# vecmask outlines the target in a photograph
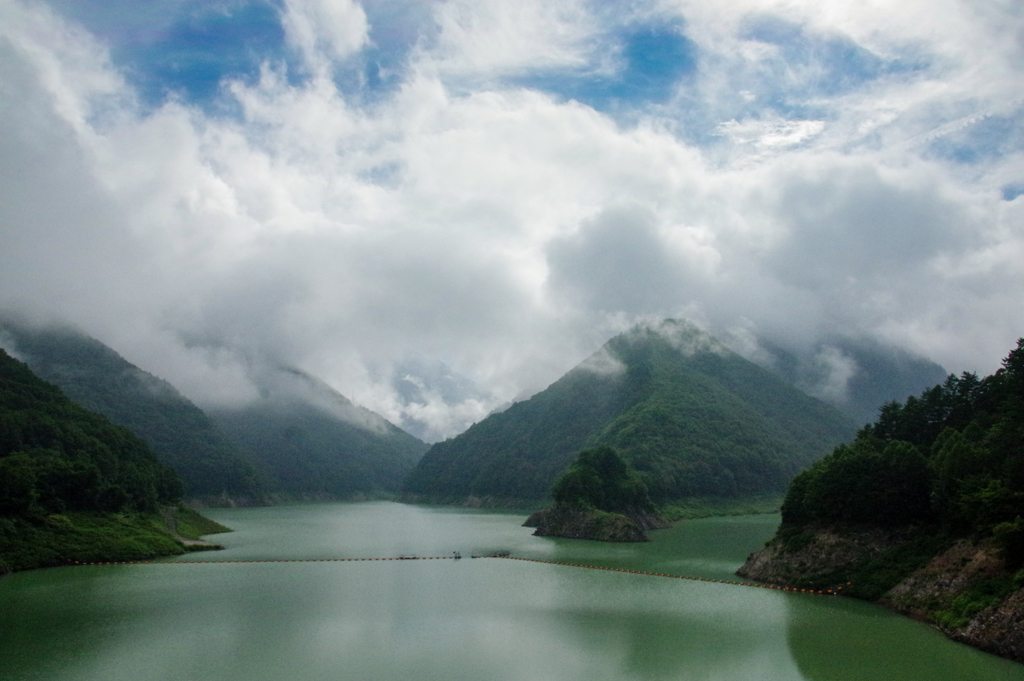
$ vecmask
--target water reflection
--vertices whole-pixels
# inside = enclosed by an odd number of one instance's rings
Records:
[[[787,634],[789,647],[803,677],[810,681],[860,681],[864,679],[885,679],[895,681],[979,681],[983,679],[1014,681],[1024,680],[1024,666],[951,642],[934,629],[873,605],[843,598],[793,598]]]
[[[217,679],[223,681],[354,679],[514,679],[601,680],[730,679],[783,681],[880,678],[901,679],[972,678],[1024,681],[1024,666],[1001,662],[949,642],[914,623],[860,603],[709,583],[510,560],[466,558],[455,560],[322,563],[260,563],[62,568],[15,575],[0,581],[0,678],[13,680],[110,681]],[[519,516],[385,504],[328,504],[304,506],[214,511],[211,515],[238,531],[218,538],[228,547],[217,559],[307,558],[471,554],[503,548],[525,557],[724,579],[773,533],[778,518],[723,519],[686,523],[656,534],[649,544],[620,545],[533,538]]]

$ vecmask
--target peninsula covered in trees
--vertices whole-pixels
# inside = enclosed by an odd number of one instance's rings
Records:
[[[555,507],[534,513],[523,525],[537,528],[534,535],[613,541],[647,541],[645,530],[667,527],[667,523],[655,513],[646,485],[637,473],[615,450],[607,446],[581,452],[552,488]]]
[[[903,402],[885,404],[876,421],[861,430],[852,444],[842,445],[792,480],[782,507],[782,526],[766,548],[750,557],[739,574],[761,580],[817,588],[848,584],[846,594],[881,602],[935,624],[952,637],[1004,656],[1024,661],[1024,531],[1024,342],[1022,338],[997,372],[982,379],[971,373],[948,377],[945,382]]]

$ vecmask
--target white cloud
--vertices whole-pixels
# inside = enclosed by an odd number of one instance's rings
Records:
[[[585,4],[579,0],[522,0],[514,3],[501,0],[451,0],[440,5],[435,14],[439,32],[435,44],[421,56],[426,63],[450,76],[490,79],[496,76],[522,73],[534,69],[567,68],[587,68],[595,48],[593,38],[601,29]]]
[[[856,334],[925,353],[951,370],[992,371],[1017,336],[1024,278],[1024,197],[1002,202],[999,187],[1024,179],[1021,152],[999,156],[969,172],[904,142],[950,125],[975,125],[972,110],[999,111],[1009,77],[1021,73],[1020,55],[993,16],[956,4],[963,36],[927,2],[874,7],[862,3],[838,14],[818,3],[675,3],[687,19],[686,31],[701,47],[699,72],[689,96],[734,143],[698,148],[679,132],[684,99],[650,110],[629,126],[578,103],[503,83],[505,77],[541,68],[599,68],[600,32],[585,3],[449,3],[437,7],[438,34],[414,49],[406,79],[382,102],[363,108],[326,77],[290,81],[281,64],[266,63],[257,83],[229,82],[225,90],[242,112],[237,118],[212,115],[177,101],[143,113],[100,43],[37,5],[0,0],[0,173],[0,300],[0,306],[28,308],[77,323],[129,358],[207,404],[248,399],[254,394],[249,365],[259,357],[298,366],[390,419],[417,418],[439,437],[458,431],[502,401],[543,387],[636,320],[666,316],[697,317],[711,330],[732,329],[749,356],[758,356],[757,337],[808,349],[830,335]],[[758,106],[785,83],[766,64],[781,57],[772,49],[743,50],[742,21],[756,12],[777,14],[823,35],[844,35],[885,56],[916,47],[935,62],[917,75],[887,76],[817,102],[822,117],[787,117],[766,108],[745,116],[736,106]],[[365,14],[356,3],[289,3],[282,17],[289,39],[316,68],[352,55],[368,43]],[[387,369],[409,353],[442,358],[494,395],[449,403],[435,394],[411,406],[398,402]],[[842,363],[829,357],[838,389]],[[977,46],[986,35],[994,41],[991,54]]]
[[[97,117],[131,107],[133,99],[120,75],[113,69],[105,46],[83,29],[63,20],[41,4],[28,5],[12,0],[0,0],[0,34],[6,47],[30,64],[39,86],[51,96],[53,110],[85,140],[91,133],[90,125],[96,123]]]
[[[301,52],[307,64],[315,70],[319,70],[333,61],[347,57],[361,49],[368,41],[368,21],[362,6],[352,0],[285,0],[285,6],[282,16],[282,23],[287,41]]]
[[[797,145],[821,133],[825,126],[824,121],[808,120],[771,120],[767,121],[757,120],[748,120],[741,122],[730,120],[718,125],[715,130],[717,134],[731,138],[734,143],[743,144],[752,144],[760,150],[779,150]]]

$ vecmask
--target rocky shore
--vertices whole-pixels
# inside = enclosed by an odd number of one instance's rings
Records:
[[[737,574],[755,580],[787,586],[843,587],[845,593],[873,601],[936,627],[952,639],[1024,664],[1024,570],[1010,570],[991,540],[973,541],[969,539],[950,540],[935,554],[922,560],[914,557],[928,548],[927,536],[912,529],[849,528],[817,527],[781,534],[762,550],[752,554]],[[916,561],[920,566],[908,571],[904,567]]]
[[[645,530],[666,528],[671,525],[659,516],[647,513],[632,513],[628,514],[612,513],[596,510],[556,506],[556,507],[536,512],[527,519],[523,526],[536,528],[534,535],[613,542],[640,542],[649,541]]]

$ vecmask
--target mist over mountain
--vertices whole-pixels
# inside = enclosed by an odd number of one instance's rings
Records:
[[[258,400],[242,406],[213,408],[209,410],[213,419],[226,434],[265,474],[271,491],[301,498],[341,498],[396,491],[403,478],[427,449],[428,445],[402,430],[378,414],[355,404],[322,381],[294,368],[269,366],[252,377],[261,392]]]
[[[73,400],[131,430],[147,441],[159,458],[182,476],[188,495],[209,500],[223,496],[242,503],[260,501],[269,493],[332,498],[393,491],[428,446],[368,409],[357,406],[323,382],[298,370],[264,362],[249,363],[247,378],[255,388],[256,398],[202,410],[180,394],[173,385],[136,367],[106,345],[71,328],[58,326],[36,327],[11,317],[0,322],[0,344],[25,362],[39,375],[59,386]]]
[[[485,496],[505,500],[538,500],[546,497],[552,483],[581,449],[609,444],[623,454],[643,477],[654,499],[662,501],[690,496],[738,496],[782,491],[791,476],[856,432],[854,422],[831,406],[800,391],[779,376],[747,360],[689,322],[669,321],[639,325],[616,337],[545,390],[481,421],[459,436],[434,445],[406,480],[403,490],[414,497],[445,501]]]
[[[759,353],[751,359],[782,376],[802,390],[829,403],[861,424],[868,423],[877,418],[880,408],[888,402],[903,400],[943,381],[948,373],[939,364],[899,348],[887,347],[871,339],[833,338],[802,350],[794,350],[765,341],[759,341]]]
[[[171,384],[136,367],[106,345],[72,328],[59,326],[35,327],[9,318],[0,320],[0,346],[27,363],[36,375],[58,386],[70,399],[128,429],[146,441],[160,460],[172,468],[184,481],[186,494],[193,497],[216,497],[225,495],[236,500],[258,501],[265,492],[257,470],[219,430],[204,412],[183,396]]]

